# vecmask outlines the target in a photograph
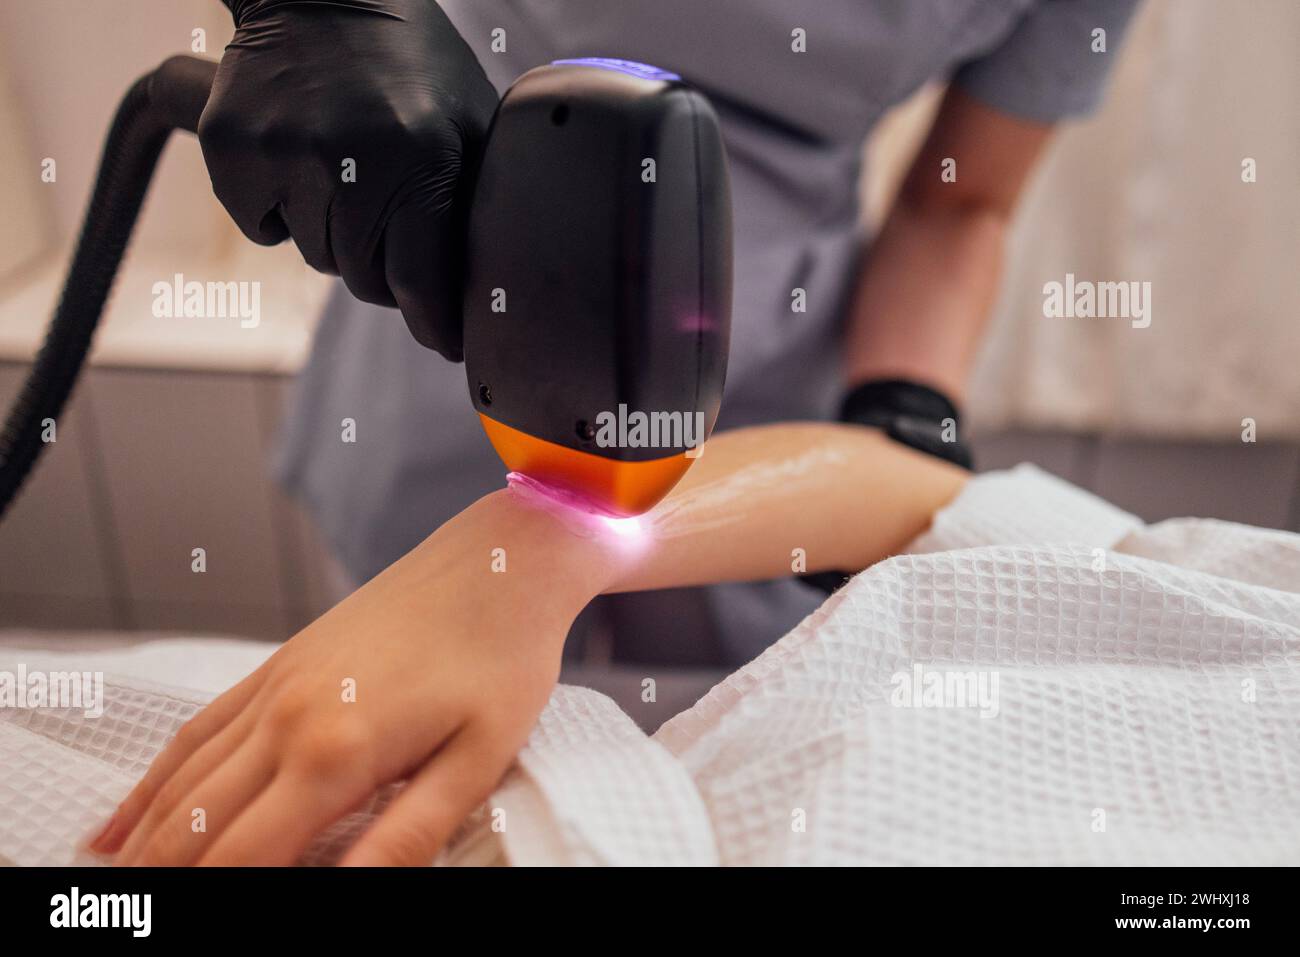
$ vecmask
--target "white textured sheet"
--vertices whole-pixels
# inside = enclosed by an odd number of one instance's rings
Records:
[[[559,687],[515,768],[482,812],[469,821],[444,862],[723,864],[874,863],[1300,863],[1300,535],[1187,519],[1151,526],[1031,467],[977,477],[908,552],[859,575],[779,643],[648,739],[606,698],[586,689]],[[70,863],[77,839],[104,818],[174,729],[214,692],[266,655],[266,645],[166,642],[129,652],[41,652],[0,649],[0,664],[117,670],[104,718],[89,722],[78,712],[0,712],[0,857],[21,863]],[[893,678],[919,664],[930,673],[967,672],[998,680],[997,716],[961,707],[895,707]],[[372,813],[366,810],[337,826],[308,856],[314,862],[331,860]],[[197,673],[210,683],[199,692],[165,688]]]

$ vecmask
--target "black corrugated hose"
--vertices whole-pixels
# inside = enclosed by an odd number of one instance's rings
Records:
[[[195,132],[215,76],[216,62],[178,55],[139,79],[131,88],[119,106],[106,141],[94,189],[58,305],[43,344],[0,436],[0,519],[4,515],[46,444],[42,439],[45,420],[57,420],[75,384],[149,186],[158,158],[172,130]]]

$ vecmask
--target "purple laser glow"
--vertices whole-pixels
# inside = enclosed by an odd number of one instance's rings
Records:
[[[681,75],[647,64],[628,60],[613,58],[592,57],[586,58],[561,59],[552,61],[552,65],[566,65],[589,66],[619,72],[644,79],[671,82],[681,82]]]

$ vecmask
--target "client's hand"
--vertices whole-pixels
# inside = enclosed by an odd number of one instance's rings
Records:
[[[637,522],[611,524],[519,490],[493,493],[463,512],[390,568],[285,645],[258,670],[182,728],[91,847],[129,864],[290,864],[318,833],[388,782],[409,778],[409,784],[350,852],[344,864],[428,863],[460,822],[492,789],[530,732],[557,677],[563,639],[576,613],[598,593],[788,576],[793,571],[858,570],[897,552],[927,527],[934,512],[959,493],[967,474],[948,463],[901,446],[862,426],[791,424],[744,429],[711,439],[706,453],[668,498]],[[192,829],[201,809],[206,829]]]
[[[409,783],[347,855],[344,864],[427,864],[467,814],[489,794],[525,741],[556,680],[564,637],[574,616],[603,586],[600,541],[574,534],[557,515],[529,506],[512,492],[492,494],[449,522],[402,560],[284,645],[264,665],[186,724],[131,793],[91,849],[134,865],[231,864],[292,864],[320,832],[388,782],[409,778]],[[193,827],[201,809],[204,829]]]

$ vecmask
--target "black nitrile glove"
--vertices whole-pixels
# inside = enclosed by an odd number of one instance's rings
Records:
[[[876,380],[859,385],[847,395],[841,407],[840,421],[879,428],[896,441],[968,469],[973,468],[973,459],[969,448],[960,437],[958,409],[945,395],[927,386],[905,380]]]
[[[353,295],[366,302],[399,307],[415,339],[456,362],[462,358],[461,302],[466,213],[485,135],[498,98],[474,55],[434,0],[224,0],[234,16],[237,31],[225,51],[198,133],[214,191],[245,235],[266,246],[292,237],[309,266],[341,277]]]
[[[859,385],[847,395],[841,407],[840,418],[842,422],[879,428],[895,441],[968,469],[973,468],[973,456],[959,434],[959,415],[955,405],[943,394],[929,387],[905,380],[876,380]],[[802,582],[830,594],[846,581],[850,572],[827,571],[799,576]]]

